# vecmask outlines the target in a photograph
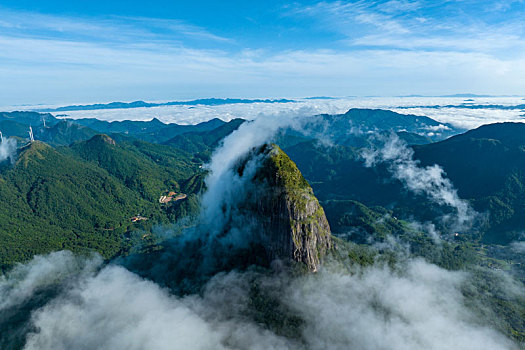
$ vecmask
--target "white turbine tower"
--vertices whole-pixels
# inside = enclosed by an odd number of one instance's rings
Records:
[[[0,143],[3,143],[3,135],[1,131],[0,132]]]
[[[29,133],[30,141],[32,142],[34,141],[34,137],[32,128],[30,125],[29,129]]]

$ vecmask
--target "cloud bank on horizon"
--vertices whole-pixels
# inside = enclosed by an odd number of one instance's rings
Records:
[[[325,113],[330,114],[341,114],[346,112],[351,108],[370,108],[385,109],[404,114],[410,114],[426,116],[442,123],[448,123],[458,128],[471,129],[486,124],[500,122],[525,122],[524,100],[519,97],[472,97],[468,103],[463,97],[373,97],[365,98],[350,97],[346,98],[314,99],[297,99],[293,102],[277,103],[242,103],[218,105],[214,106],[200,105],[186,106],[182,105],[141,108],[86,110],[53,112],[54,115],[63,116],[74,119],[83,118],[95,118],[108,121],[131,120],[141,120],[146,121],[156,118],[166,123],[195,124],[217,118],[227,121],[237,118],[251,120],[263,116],[311,116]],[[29,110],[47,108],[55,108],[60,105],[38,106],[10,106],[0,107],[0,110]],[[464,108],[472,103],[481,108]]]
[[[231,97],[335,95],[403,95],[412,94],[437,95],[467,91],[487,94],[517,94],[525,88],[525,24],[521,18],[525,5],[521,0],[434,2],[426,0],[350,1],[302,1],[285,3],[273,0],[259,4],[236,2],[218,3],[200,0],[185,4],[154,1],[147,6],[138,1],[93,2],[85,6],[54,0],[43,3],[33,0],[19,1],[5,0],[0,7],[0,74],[3,83],[0,89],[0,104],[49,103],[84,101],[218,97]]]

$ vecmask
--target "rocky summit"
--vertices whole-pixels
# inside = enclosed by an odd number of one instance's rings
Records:
[[[269,261],[280,259],[285,261],[289,260],[304,263],[310,271],[317,271],[324,255],[332,246],[330,227],[323,209],[314,194],[312,189],[295,164],[278,146],[272,144],[263,146],[253,150],[237,169],[241,175],[249,158],[258,157],[262,161],[253,179],[254,188],[247,200],[247,208],[257,214],[250,216],[257,222],[253,222],[256,232],[255,239],[263,246]]]

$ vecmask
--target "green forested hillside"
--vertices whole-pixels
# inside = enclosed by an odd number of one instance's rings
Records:
[[[35,142],[22,150],[15,165],[3,171],[0,175],[0,196],[2,204],[0,208],[0,250],[1,266],[5,267],[13,262],[31,258],[34,254],[63,249],[70,249],[76,251],[89,248],[99,251],[106,256],[110,256],[120,249],[121,237],[129,225],[129,218],[147,207],[148,203],[103,170],[95,166],[62,154],[49,146],[40,142]]]
[[[3,204],[0,208],[0,268],[5,269],[14,262],[27,260],[34,255],[62,249],[79,250],[95,250],[107,257],[114,256],[136,242],[129,241],[130,233],[137,230],[145,230],[144,237],[158,224],[172,223],[183,217],[194,216],[198,211],[198,195],[204,188],[204,173],[201,166],[222,139],[237,128],[243,121],[237,120],[227,123],[217,119],[196,125],[186,126],[166,124],[154,119],[150,122],[106,122],[90,119],[79,121],[59,120],[50,115],[31,112],[0,113],[0,129],[6,136],[21,136],[20,145],[27,141],[29,125],[32,125],[37,140],[19,149],[15,164],[6,161],[0,165],[0,199]],[[171,193],[183,193],[188,196],[181,200],[164,203],[158,201]],[[139,138],[153,139],[157,142],[171,138],[167,145],[143,141]],[[137,215],[147,219],[132,223],[131,218]],[[114,138],[100,133],[98,129],[111,131]]]
[[[159,189],[178,191],[180,187],[177,181],[190,177],[198,168],[199,164],[192,162],[190,156],[167,146],[148,144],[140,141],[117,143],[107,135],[98,135],[87,141],[73,144],[69,149],[73,154],[106,170],[112,175],[123,182],[125,186],[137,192],[144,198],[150,201],[158,199],[163,190]]]
[[[434,137],[426,136],[424,132],[437,128],[444,130],[440,137],[458,131],[425,117],[407,116],[387,111],[353,109],[345,114],[333,116],[325,115],[316,117],[306,127],[307,133],[285,130],[276,140],[298,165],[321,201],[357,201],[369,207],[389,207],[394,215],[401,218],[414,216],[423,220],[436,216],[436,209],[421,197],[414,196],[381,165],[371,168],[364,167],[360,148],[369,144],[362,134],[349,133],[349,127],[364,130],[398,130],[398,136],[414,146],[416,156],[424,165],[441,164],[458,190],[460,196],[469,200],[478,211],[490,213],[490,222],[485,228],[484,236],[487,241],[508,242],[516,237],[522,225],[520,218],[525,214],[523,203],[525,164],[523,157],[523,125],[505,124],[483,127],[441,142],[428,144]],[[0,115],[0,125],[24,136],[27,132],[25,123],[35,123],[35,135],[58,148],[53,151],[68,159],[58,161],[67,163],[71,160],[106,173],[111,179],[146,203],[157,205],[159,197],[168,191],[194,193],[203,190],[203,175],[199,167],[207,160],[223,138],[239,127],[245,121],[237,118],[228,123],[215,120],[193,126],[165,124],[157,120],[146,122],[107,122],[89,119],[74,121],[61,121],[48,114],[17,112]],[[161,216],[174,218],[196,210],[197,197],[189,197],[186,202],[191,204],[185,209],[177,205],[163,211]],[[329,147],[321,146],[314,139],[321,130],[329,135],[335,144]],[[159,143],[170,135],[176,135],[163,144],[152,144],[135,138],[156,138]],[[99,129],[111,131],[112,136],[98,135]],[[47,127],[43,128],[43,120],[45,118]]]
[[[26,260],[37,254],[55,250],[68,249],[75,251],[90,249],[98,251],[106,257],[115,256],[125,245],[125,233],[136,228],[148,229],[157,223],[173,222],[182,216],[196,214],[196,194],[203,186],[189,183],[202,181],[202,177],[196,179],[194,174],[199,172],[197,163],[191,162],[191,157],[167,146],[149,144],[141,141],[118,144],[105,135],[99,135],[88,141],[57,149],[38,141],[21,148],[15,164],[3,163],[0,174],[0,267],[5,268],[14,262]],[[159,204],[159,197],[169,191],[180,192],[187,191],[188,198],[174,203]],[[138,214],[149,220],[133,224],[130,218]]]
[[[26,138],[28,137],[28,126],[24,124],[22,124],[14,120],[10,120],[2,119],[0,117],[0,131],[6,136],[12,136]]]
[[[443,167],[447,176],[458,190],[459,196],[468,200],[478,212],[488,214],[488,220],[482,228],[482,237],[487,242],[507,243],[518,238],[520,233],[525,229],[525,224],[522,219],[525,215],[525,132],[525,124],[504,123],[483,126],[478,129],[435,143],[413,146],[416,159],[420,161],[421,166],[439,165]],[[415,195],[405,189],[401,182],[393,178],[384,165],[380,164],[371,168],[365,167],[360,148],[338,145],[327,147],[309,140],[284,149],[295,161],[308,180],[321,200],[356,200],[370,206],[392,207],[395,215],[401,217],[413,217],[423,222],[437,216],[439,210],[423,197]]]
[[[239,127],[246,120],[240,119],[235,119],[210,131],[196,132],[190,132],[173,138],[165,142],[165,144],[192,154],[197,154],[204,159],[208,159],[214,149],[218,146],[220,141]]]
[[[110,134],[117,133],[123,134],[146,141],[154,143],[162,143],[179,135],[190,132],[203,132],[213,130],[225,124],[225,122],[217,118],[194,125],[166,124],[155,118],[150,121],[117,121],[109,122],[90,118],[84,119],[70,120],[72,122],[92,128],[96,130],[100,133]]]
[[[0,130],[4,135],[28,138],[28,132],[30,125],[33,129],[36,139],[54,145],[68,145],[76,141],[84,141],[97,134],[116,134],[146,141],[152,143],[162,143],[182,134],[193,132],[195,133],[211,131],[227,123],[216,118],[194,125],[166,124],[155,118],[150,121],[129,121],[131,120],[109,122],[93,118],[77,119],[59,119],[48,113],[26,112],[15,112],[0,112]]]
[[[36,126],[43,125],[45,120],[47,126],[52,126],[58,122],[58,119],[49,113],[42,113],[26,111],[14,111],[12,112],[0,112],[0,121],[7,120],[14,121],[21,124]]]
[[[427,145],[415,146],[415,157],[420,160],[422,165],[438,164],[442,166],[457,188],[460,196],[469,199],[478,211],[488,213],[491,218],[487,230],[486,240],[492,242],[507,243],[518,238],[525,227],[524,221],[525,211],[525,124],[519,123],[501,123],[487,125],[441,142]]]
[[[34,130],[36,139],[41,140],[52,145],[69,145],[76,141],[88,140],[98,133],[98,132],[90,128],[68,121],[63,120],[50,127],[41,127]]]

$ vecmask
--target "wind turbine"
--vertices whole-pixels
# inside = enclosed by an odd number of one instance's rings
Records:
[[[32,142],[34,141],[34,137],[32,128],[30,125],[29,130],[28,134],[29,132],[30,141]]]
[[[0,143],[3,143],[3,135],[1,131],[0,132]]]

